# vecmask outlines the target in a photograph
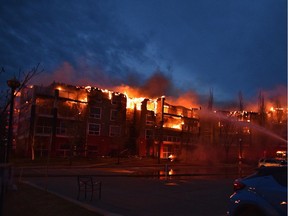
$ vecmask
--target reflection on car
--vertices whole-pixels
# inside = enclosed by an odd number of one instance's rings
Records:
[[[287,165],[287,162],[285,160],[281,160],[273,158],[261,158],[258,163],[258,167],[265,167],[278,166]]]
[[[283,166],[281,167],[264,167],[258,168],[256,172],[249,176],[242,178],[236,179],[233,185],[234,189],[234,193],[230,197],[227,215],[236,216],[276,216],[287,216],[287,166]]]

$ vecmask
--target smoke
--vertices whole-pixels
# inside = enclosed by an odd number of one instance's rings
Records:
[[[157,98],[166,95],[174,95],[178,94],[179,90],[177,90],[171,80],[163,73],[159,71],[157,71],[151,75],[148,79],[144,80],[144,77],[140,77],[137,79],[143,80],[142,82],[136,81],[138,82],[131,83],[131,81],[129,85],[123,84],[119,86],[112,87],[114,91],[122,92],[126,92],[131,97],[138,97]]]
[[[113,79],[106,73],[100,68],[95,67],[93,68],[89,67],[85,64],[81,64],[77,67],[75,67],[68,62],[63,62],[60,66],[50,73],[43,73],[32,79],[32,84],[37,85],[45,85],[47,86],[54,82],[69,84],[77,86],[86,86],[88,85],[102,88],[113,85],[111,84],[116,81]]]
[[[162,96],[166,96],[166,102],[172,105],[184,106],[188,108],[207,107],[208,103],[208,95],[199,95],[196,91],[192,90],[184,91],[176,87],[171,78],[164,72],[158,69],[148,77],[142,74],[134,73],[120,79],[115,76],[112,76],[102,68],[96,66],[92,67],[88,66],[85,62],[81,61],[76,67],[68,62],[64,62],[51,73],[43,73],[35,77],[31,81],[31,83],[37,85],[45,85],[47,86],[54,82],[58,82],[68,84],[79,86],[86,86],[88,85],[104,89],[108,89],[116,92],[127,93],[129,97],[144,97],[154,99]],[[269,109],[272,107],[287,107],[287,86],[278,86],[274,89],[270,90],[262,90],[258,92],[263,96],[266,108]],[[243,95],[244,110],[257,112],[259,108],[258,104],[259,102],[259,94],[249,101],[245,101],[245,95]],[[239,104],[238,98],[235,98],[235,102],[229,104],[226,102],[218,106],[228,110],[231,109],[237,109]],[[212,108],[217,110],[217,106]]]
[[[168,104],[170,100],[171,102],[171,104],[178,106],[183,106],[189,108],[200,108],[200,103],[199,105],[198,97],[199,97],[196,92],[190,91],[186,92],[185,92],[178,97],[167,97]]]
[[[155,97],[165,95],[170,95],[174,93],[173,91],[176,91],[174,86],[171,80],[167,78],[164,74],[158,71],[154,74],[145,82],[143,86],[141,86],[141,91],[151,97]]]
[[[282,86],[277,86],[276,88],[272,90],[266,91],[263,92],[264,98],[267,98],[267,106],[282,107],[287,107],[287,86],[280,85]]]
[[[258,91],[260,92],[259,93],[255,98],[250,101],[246,102],[245,109],[249,111],[255,111],[255,112],[259,111],[259,101],[261,97],[264,101],[264,104],[267,110],[268,110],[272,107],[276,107],[287,108],[287,86],[281,85],[278,86],[276,86],[275,89],[265,90]]]
[[[183,106],[188,108],[193,107],[199,107],[198,96],[196,92],[191,91],[183,92],[175,87],[175,86],[170,78],[160,71],[157,71],[149,77],[142,85],[134,86],[123,85],[114,87],[115,91],[126,93],[131,97],[144,97],[154,99],[163,96],[165,96],[167,103],[170,103],[172,105]]]
[[[126,83],[111,76],[101,68],[92,68],[82,63],[75,67],[68,62],[63,62],[56,70],[51,73],[43,73],[32,79],[31,84],[47,86],[54,82],[69,84],[79,86],[92,86],[104,89],[108,89],[117,92],[126,93],[130,98],[139,97],[144,97],[154,99],[163,96],[167,98],[168,103],[189,107],[198,106],[198,97],[196,93],[191,91],[184,92],[177,88],[170,77],[169,77],[163,72],[158,69],[147,78],[143,75],[139,74],[136,80],[134,74],[129,76]]]
[[[185,143],[180,153],[178,156],[180,160],[186,163],[198,163],[210,165],[212,164],[216,164],[224,161],[226,157],[223,157],[224,149],[217,146],[206,145],[202,143],[199,142],[189,148],[185,147]]]

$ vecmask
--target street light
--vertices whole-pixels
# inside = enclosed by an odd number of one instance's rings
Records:
[[[7,86],[11,88],[10,108],[9,119],[8,136],[7,144],[5,153],[5,157],[4,158],[6,163],[9,163],[9,154],[11,150],[13,137],[13,120],[14,108],[14,104],[15,90],[20,86],[20,82],[14,77],[14,78],[7,81]]]

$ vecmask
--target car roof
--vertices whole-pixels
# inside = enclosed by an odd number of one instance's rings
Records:
[[[259,175],[260,174],[266,175],[268,174],[272,174],[276,172],[286,172],[287,174],[287,167],[283,166],[284,167],[261,167],[257,169],[256,169]]]
[[[277,162],[281,161],[281,160],[274,158],[262,158],[258,161],[261,162]]]
[[[273,176],[274,179],[280,184],[287,187],[287,166],[282,166],[284,167],[262,167],[257,169],[256,176]]]

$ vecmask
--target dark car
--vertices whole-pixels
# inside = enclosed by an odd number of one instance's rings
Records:
[[[238,216],[287,216],[287,166],[280,167],[264,167],[258,168],[256,172],[249,176],[242,178],[236,179],[234,182],[234,193],[230,197],[227,215]]]
[[[261,158],[258,163],[258,167],[265,167],[278,166],[282,166],[281,162],[284,160],[281,160],[273,158]]]

